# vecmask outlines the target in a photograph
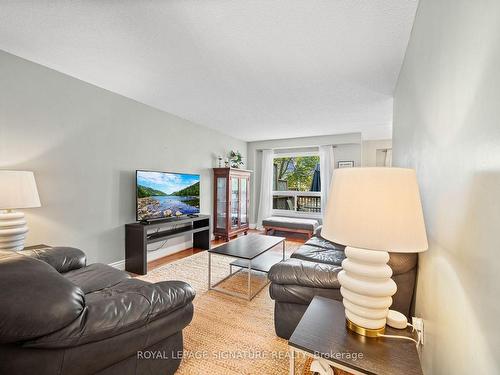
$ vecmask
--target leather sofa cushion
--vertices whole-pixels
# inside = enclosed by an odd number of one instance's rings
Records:
[[[344,251],[339,249],[333,249],[329,248],[327,249],[315,246],[303,245],[291,255],[291,258],[300,259],[306,261],[315,262],[340,266],[342,262],[345,257]]]
[[[175,370],[169,373],[167,364],[171,362],[174,355],[179,356],[183,349],[182,340],[182,329],[188,325],[193,315],[193,305],[190,303],[183,308],[177,310],[171,314],[162,317],[149,324],[125,333],[81,346],[66,349],[61,373],[71,375],[105,374],[110,375],[163,375],[174,374]],[[160,353],[164,358],[159,358],[164,364],[161,369],[156,371],[148,366],[127,366],[126,372],[119,368],[115,372],[109,366],[127,358],[138,359],[137,352],[151,350],[151,346],[173,336],[180,336],[180,342],[176,345],[169,345],[157,348],[156,354]],[[150,363],[155,361],[150,358],[139,360],[143,362]],[[85,360],[85,358],[99,358],[99,361]],[[80,364],[76,370],[75,363]],[[119,348],[119,350],[109,350],[113,348]]]
[[[298,304],[309,304],[316,295],[341,301],[342,297],[340,293],[340,289],[322,288],[309,287],[298,285],[283,285],[272,283],[271,282],[269,292],[271,298],[277,302],[282,302]]]
[[[59,348],[77,346],[115,336],[148,324],[191,303],[195,295],[195,291],[189,284],[179,281],[167,281],[151,284],[138,279],[126,279],[110,287],[86,295],[86,306],[84,312],[74,321],[59,331],[24,344],[28,347]]]
[[[43,249],[23,250],[19,252],[19,253],[42,261],[52,266],[60,273],[66,272],[86,266],[86,256],[84,252],[76,248],[68,247],[48,247]]]
[[[309,261],[337,265],[341,265],[342,260],[345,258],[344,252],[345,246],[331,242],[319,236],[315,236],[310,239],[290,256],[290,257]],[[418,256],[416,253],[389,253],[390,259],[388,263],[392,270],[394,275],[397,275],[405,273],[417,266]]]
[[[409,271],[417,266],[418,258],[418,253],[389,253],[390,257],[388,264],[391,268],[393,272],[393,276],[405,273]]]
[[[337,274],[342,268],[334,265],[328,264],[305,261],[298,259],[291,258],[273,265],[269,271],[268,276],[269,280],[273,283],[285,285],[286,284],[300,285],[315,288],[341,288],[337,278]]]
[[[48,264],[42,261],[9,251],[0,251],[0,343],[7,343],[20,341],[42,336],[61,329],[79,317],[84,310],[85,302],[83,291],[66,279]]]
[[[63,276],[82,289],[85,294],[111,287],[126,279],[131,277],[125,272],[104,264],[96,263],[85,267],[65,273]]]
[[[174,354],[182,352],[182,329],[188,325],[193,315],[193,304],[189,303],[185,307],[178,309],[172,313],[163,316],[150,323],[119,335],[108,337],[102,340],[69,348],[30,348],[25,345],[11,344],[1,346],[0,358],[9,358],[9,361],[0,361],[0,374],[12,375],[17,374],[37,375],[42,374],[46,375],[53,374],[65,375],[111,374],[115,375],[150,374],[173,374],[165,370],[166,364],[162,371],[151,372],[149,368],[145,370],[133,365],[113,371],[114,365],[130,358],[136,359],[138,350],[147,351],[156,343],[164,342],[170,337],[178,337],[174,345],[170,344],[157,348],[170,357]],[[170,358],[168,360],[160,359],[163,363],[171,362]],[[148,363],[151,361],[145,359],[141,360]]]
[[[344,251],[345,247],[344,245],[337,244],[329,241],[321,237],[317,236],[314,236],[305,242],[305,245],[313,246],[325,249],[334,250]]]

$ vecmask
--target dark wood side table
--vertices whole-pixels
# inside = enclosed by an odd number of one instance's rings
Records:
[[[290,362],[290,375],[294,374],[295,357],[297,353],[311,357],[318,358],[336,368],[353,374],[422,375],[422,371],[418,354],[415,343],[405,339],[377,338],[369,338],[358,335],[347,329],[343,304],[338,301],[316,296],[311,303],[289,340]],[[399,330],[386,327],[386,335],[402,335],[413,337],[410,329],[404,330]]]

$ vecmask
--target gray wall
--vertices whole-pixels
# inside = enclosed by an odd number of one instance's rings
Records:
[[[384,140],[371,140],[363,141],[362,152],[363,154],[362,159],[362,167],[377,167],[377,157],[381,152],[383,150],[392,149],[392,139],[386,139]],[[383,156],[383,160],[385,161],[385,152],[380,156]]]
[[[423,366],[426,374],[500,374],[499,295],[500,269],[500,122],[500,1],[421,0],[410,42],[395,94],[393,139],[394,165],[416,168],[420,183],[430,247],[428,251],[419,256],[419,271],[415,313],[425,319],[426,340],[423,350]]]
[[[361,166],[361,133],[350,133],[346,134],[342,134],[322,136],[306,137],[263,141],[249,142],[247,154],[248,154],[248,169],[254,170],[251,186],[251,204],[249,212],[251,225],[256,224],[260,193],[261,176],[262,150],[267,149],[285,149],[301,151],[305,151],[309,150],[311,146],[328,145],[328,144],[335,145],[334,154],[335,161],[346,160],[353,160],[356,166]]]
[[[212,185],[210,168],[215,165],[214,156],[236,148],[246,155],[246,142],[240,141],[167,113],[155,109],[41,66],[0,51],[0,169],[34,170],[42,203],[42,208],[26,210],[30,228],[28,244],[40,243],[75,246],[86,251],[91,261],[108,263],[124,259],[124,223],[135,221],[135,200],[134,181],[136,168],[201,174],[201,212],[210,213],[212,209]]]

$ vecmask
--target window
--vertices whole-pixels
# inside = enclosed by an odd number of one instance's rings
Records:
[[[319,156],[315,154],[311,155],[300,155],[280,156],[274,158],[273,187],[273,210],[285,213],[321,213],[321,203],[319,161]]]

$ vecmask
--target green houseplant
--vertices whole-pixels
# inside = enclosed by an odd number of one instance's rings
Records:
[[[243,162],[243,158],[240,152],[239,151],[231,150],[229,154],[230,164],[231,162],[231,167],[235,168],[239,168],[244,164]]]

